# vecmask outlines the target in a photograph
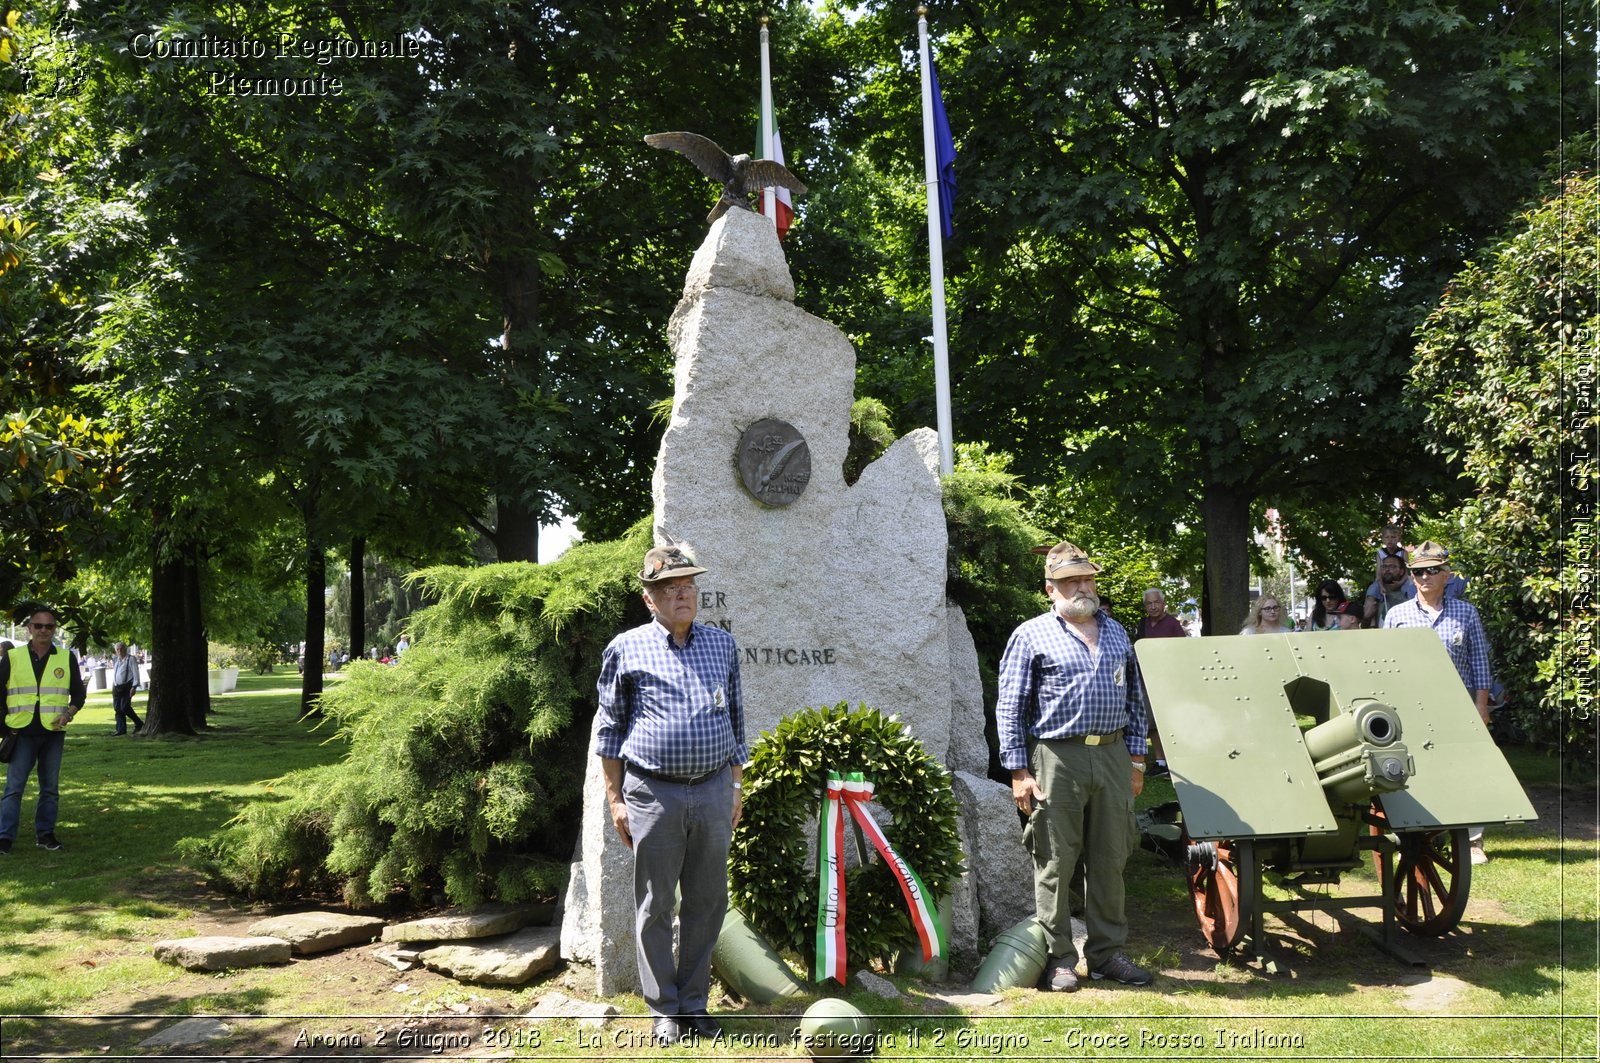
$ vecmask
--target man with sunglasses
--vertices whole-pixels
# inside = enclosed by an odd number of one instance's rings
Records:
[[[1427,541],[1417,548],[1410,562],[1410,574],[1418,588],[1415,597],[1389,609],[1383,621],[1383,628],[1429,627],[1438,635],[1486,726],[1489,722],[1489,701],[1492,679],[1487,636],[1478,613],[1472,605],[1448,593],[1447,588],[1452,580],[1448,550],[1437,542]],[[1488,859],[1482,847],[1483,828],[1477,826],[1470,834],[1473,864],[1483,864]]]
[[[77,662],[68,650],[53,645],[59,619],[52,609],[41,607],[34,609],[27,620],[30,641],[0,659],[0,689],[4,698],[4,719],[7,730],[18,733],[16,746],[7,767],[4,791],[0,803],[0,855],[10,854],[20,823],[22,795],[29,775],[37,768],[39,791],[35,814],[36,845],[53,852],[64,848],[54,834],[58,814],[60,769],[64,744],[64,730],[81,709],[87,694]]]
[[[615,831],[634,853],[635,941],[642,995],[654,1019],[653,1037],[667,1046],[689,1037],[716,1039],[723,1031],[707,1013],[711,955],[728,906],[727,862],[733,828],[740,819],[743,763],[747,760],[738,651],[731,634],[717,627],[695,623],[700,597],[694,577],[707,571],[676,546],[649,550],[639,577],[652,621],[616,636],[604,651],[598,683],[597,755],[601,758],[607,802]],[[674,908],[678,925],[678,955],[673,954]]]

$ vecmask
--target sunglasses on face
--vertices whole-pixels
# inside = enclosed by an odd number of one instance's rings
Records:
[[[1439,575],[1443,572],[1442,567],[1434,566],[1436,567],[1416,568],[1412,568],[1409,570],[1412,576],[1416,578]]]
[[[33,630],[46,631],[52,631],[56,630],[57,625],[53,623],[32,623],[29,625]]]

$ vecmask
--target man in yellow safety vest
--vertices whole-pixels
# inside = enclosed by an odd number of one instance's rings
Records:
[[[0,855],[9,855],[20,823],[22,795],[29,775],[37,768],[39,787],[35,816],[37,846],[54,852],[64,848],[54,835],[59,805],[59,779],[66,727],[85,703],[86,691],[76,659],[67,649],[53,645],[59,618],[48,606],[33,609],[27,622],[30,640],[0,659],[0,691],[3,695],[5,729],[16,734],[16,743],[7,768],[3,797],[0,801]]]

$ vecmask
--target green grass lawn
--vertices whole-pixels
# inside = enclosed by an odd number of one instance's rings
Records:
[[[307,1053],[293,1044],[301,1028],[354,1038],[363,1046],[343,1053],[385,1058],[431,1055],[430,1045],[399,1047],[397,1030],[470,1031],[471,1051],[549,1058],[669,1057],[793,1058],[805,1052],[788,1037],[804,1004],[746,1008],[729,1018],[730,1044],[661,1050],[640,1046],[638,1020],[593,1032],[560,1021],[539,1031],[537,1048],[508,1020],[456,1016],[519,1015],[550,988],[476,990],[427,973],[400,974],[351,950],[338,958],[300,960],[284,966],[201,975],[155,962],[152,943],[251,915],[248,903],[218,894],[174,854],[178,839],[210,833],[250,802],[272,799],[272,779],[294,769],[337,760],[340,740],[297,723],[298,678],[291,673],[241,679],[239,691],[216,699],[212,728],[200,738],[114,738],[109,695],[95,695],[68,733],[59,833],[67,849],[53,854],[32,847],[33,784],[25,795],[19,845],[0,865],[0,1056],[7,1059],[203,1052],[205,1058]],[[1490,830],[1491,864],[1474,869],[1472,897],[1461,931],[1440,939],[1407,939],[1428,967],[1409,968],[1379,951],[1361,931],[1378,913],[1310,914],[1288,926],[1269,918],[1269,934],[1288,973],[1272,975],[1215,960],[1198,937],[1185,884],[1176,869],[1141,849],[1128,868],[1132,956],[1161,973],[1155,988],[1141,990],[1089,988],[1070,997],[1011,990],[997,1007],[956,1008],[940,1004],[919,984],[896,978],[908,996],[890,1003],[854,990],[848,998],[878,1018],[878,1059],[1077,1058],[1258,1059],[1594,1059],[1596,1054],[1598,896],[1594,785],[1565,782],[1558,763],[1520,748],[1509,757],[1542,814],[1538,823]],[[138,1049],[138,1042],[182,1014],[257,1016],[257,1037],[203,1049]],[[1366,870],[1345,876],[1337,891],[1370,894],[1376,881]],[[1170,785],[1156,780],[1142,803],[1171,799]],[[644,1011],[637,996],[616,1001],[629,1016]],[[580,979],[556,987],[573,996],[587,995]]]

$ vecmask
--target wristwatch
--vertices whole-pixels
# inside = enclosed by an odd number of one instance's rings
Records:
[[[1133,769],[1141,773],[1146,772],[1147,767],[1145,762],[1131,762]]]

